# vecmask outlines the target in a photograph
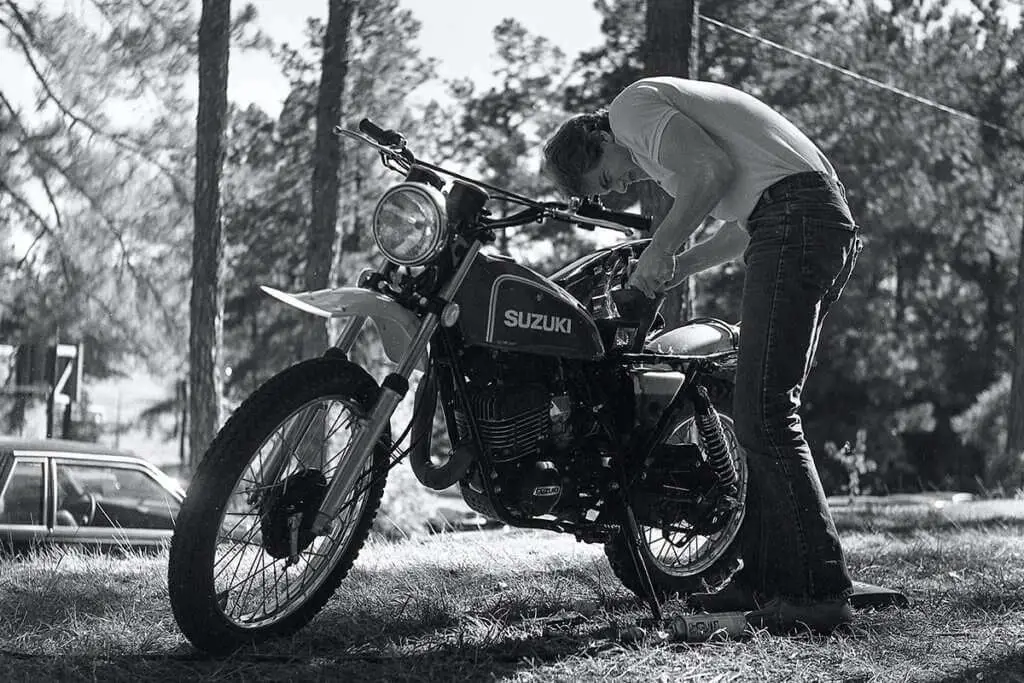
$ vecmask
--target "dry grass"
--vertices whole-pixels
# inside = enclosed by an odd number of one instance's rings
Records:
[[[857,578],[904,589],[913,602],[909,609],[858,613],[852,632],[827,638],[754,636],[751,640],[697,644],[659,644],[653,639],[630,646],[616,641],[613,626],[630,624],[647,615],[610,573],[600,548],[546,533],[495,532],[436,536],[395,543],[369,544],[343,588],[316,620],[290,640],[216,660],[199,656],[179,635],[170,613],[165,590],[166,555],[114,557],[52,552],[0,563],[0,661],[5,681],[87,680],[346,681],[544,681],[833,680],[856,681],[1024,680],[1024,524],[1015,518],[937,524],[933,516],[920,515],[916,522],[906,512],[886,529],[876,516],[864,525],[850,518],[842,521],[851,568]]]

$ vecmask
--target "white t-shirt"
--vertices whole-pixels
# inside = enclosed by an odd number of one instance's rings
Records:
[[[764,190],[786,176],[807,171],[820,171],[835,179],[835,170],[816,145],[791,122],[758,99],[732,87],[721,84],[670,77],[654,77],[640,80],[630,85],[613,100],[609,108],[610,125],[615,141],[629,149],[636,163],[671,195],[675,192],[675,174],[658,163],[661,137],[670,118],[680,112],[700,126],[731,158],[735,171],[734,180],[710,215],[716,219],[745,223]]]

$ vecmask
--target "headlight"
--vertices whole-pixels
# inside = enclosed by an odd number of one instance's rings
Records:
[[[434,188],[424,184],[407,182],[395,186],[386,191],[377,204],[373,217],[373,234],[376,244],[390,261],[403,266],[416,266],[425,264],[434,258],[444,246],[448,233],[448,226],[444,196]]]

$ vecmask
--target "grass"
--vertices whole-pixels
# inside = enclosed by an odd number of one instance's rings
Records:
[[[198,680],[223,681],[623,681],[830,680],[859,681],[1024,680],[1024,518],[961,511],[962,519],[929,511],[874,512],[867,517],[837,516],[854,578],[903,589],[913,604],[906,610],[858,611],[852,631],[826,638],[806,636],[781,638],[758,634],[748,640],[698,644],[660,643],[653,636],[629,645],[616,638],[616,627],[630,625],[648,614],[612,576],[600,548],[548,533],[507,531],[417,537],[401,543],[377,541],[367,546],[339,593],[310,625],[291,638],[221,659],[208,659],[193,650],[176,629],[165,595],[166,555],[93,556],[79,552],[50,551],[0,562],[0,674],[6,681],[95,680],[101,681]]]

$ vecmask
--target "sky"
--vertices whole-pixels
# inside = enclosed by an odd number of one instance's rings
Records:
[[[593,0],[520,0],[510,3],[481,0],[401,0],[401,6],[408,8],[422,24],[420,36],[416,42],[425,56],[439,59],[438,71],[442,79],[471,78],[479,85],[488,85],[495,65],[492,29],[505,17],[515,18],[532,33],[546,37],[571,56],[602,43],[600,16],[593,6]],[[272,115],[278,112],[286,92],[286,83],[269,57],[236,51],[230,56],[229,98],[240,104],[255,103]],[[307,17],[317,17],[326,21],[327,0],[255,0],[261,28],[274,40],[296,46],[304,44],[303,31]]]

